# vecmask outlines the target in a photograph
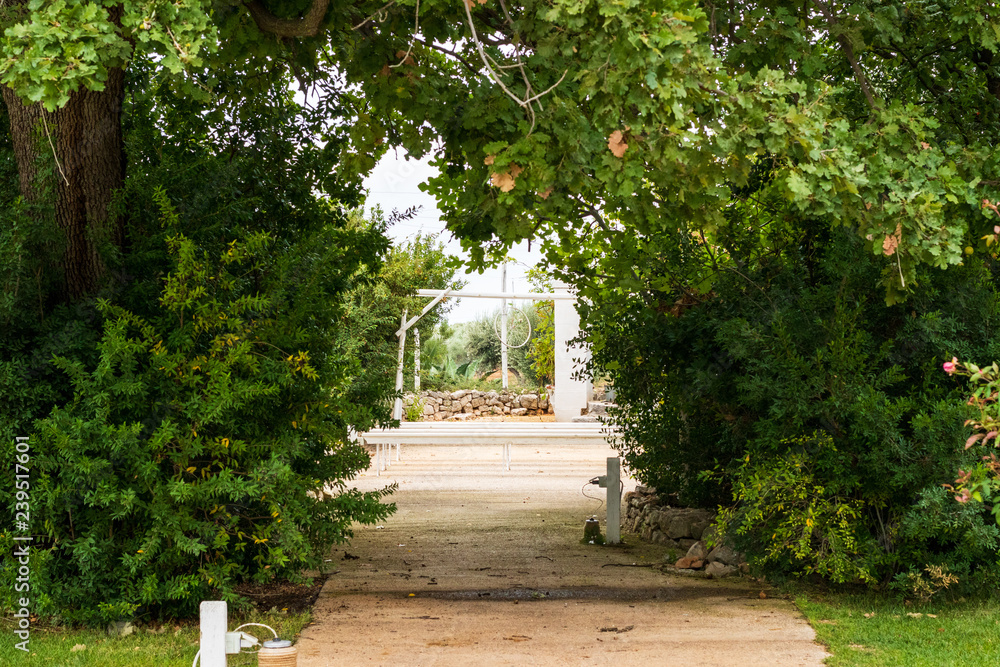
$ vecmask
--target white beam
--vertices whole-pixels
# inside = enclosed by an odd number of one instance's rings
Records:
[[[421,313],[415,316],[409,321],[405,321],[405,314],[399,330],[394,334],[398,337],[402,335],[442,300],[454,291],[447,289],[445,290],[418,290],[418,292],[431,292],[431,294],[423,295],[417,294],[420,296],[432,296],[436,297],[432,302],[425,306]]]
[[[481,298],[531,300],[576,300],[576,295],[569,293],[515,293],[493,292],[482,292],[467,290],[453,290],[446,295],[449,297],[462,298]],[[424,297],[435,297],[440,295],[441,290],[425,289],[420,289],[416,291],[417,296]]]

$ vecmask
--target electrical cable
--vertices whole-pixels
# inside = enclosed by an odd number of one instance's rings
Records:
[[[274,629],[264,624],[256,623],[246,623],[236,628],[233,632],[237,632],[245,627],[252,626],[256,626],[263,627],[271,631],[275,639],[277,639],[278,635]],[[196,654],[192,663],[192,667],[194,667],[199,662],[200,654],[200,649]]]
[[[246,623],[233,630],[236,632],[245,627],[252,626],[257,626],[266,628],[271,631],[275,639],[278,639],[278,634],[274,629],[269,626],[263,624],[257,623]]]
[[[582,485],[581,490],[581,494],[586,497],[590,499],[596,500],[600,503],[596,511],[600,511],[600,510],[604,503],[604,500],[601,498],[593,496],[586,494],[584,490],[586,486],[595,483],[592,481],[587,481]]]

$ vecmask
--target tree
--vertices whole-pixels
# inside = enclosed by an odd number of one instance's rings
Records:
[[[456,266],[436,236],[418,234],[413,239],[391,248],[377,275],[366,284],[358,287],[346,295],[346,317],[357,345],[351,354],[361,361],[361,371],[355,380],[358,384],[370,385],[374,392],[387,399],[394,390],[399,338],[394,333],[399,329],[404,309],[408,319],[418,315],[429,300],[415,295],[416,289],[461,289],[464,283],[454,278]],[[453,304],[446,298],[409,330],[405,363],[410,370],[408,376],[412,378],[413,358],[413,331],[418,330],[424,342],[430,341],[435,330]],[[376,209],[368,222],[355,219],[354,224],[382,230],[386,223],[380,210]],[[405,214],[389,216],[392,222]],[[429,368],[429,361],[422,360],[423,365]]]
[[[555,313],[555,305],[553,301],[536,301],[533,306],[537,323],[534,328],[534,335],[530,343],[527,353],[528,358],[531,362],[531,368],[540,384],[547,380],[554,381],[555,363],[554,317]],[[552,291],[551,282],[544,273],[535,267],[529,271],[528,277],[534,291]]]
[[[88,291],[100,270],[97,239],[126,242],[102,208],[122,176],[102,170],[99,182],[86,181],[83,165],[116,163],[122,71],[151,56],[176,89],[200,98],[219,97],[239,116],[241,102],[257,95],[252,74],[278,69],[295,74],[301,86],[341,100],[350,139],[330,148],[342,156],[338,176],[349,181],[368,169],[387,146],[403,146],[415,157],[436,150],[442,174],[430,183],[450,226],[482,260],[486,243],[545,237],[548,258],[574,275],[587,274],[598,256],[616,256],[615,273],[627,285],[658,280],[642,271],[646,257],[662,255],[654,240],[660,230],[681,227],[696,232],[726,231],[722,208],[752,176],[759,155],[775,164],[768,187],[789,199],[798,210],[870,236],[873,250],[896,243],[883,280],[893,293],[912,287],[917,263],[949,266],[962,261],[964,232],[991,228],[979,202],[997,198],[992,147],[1000,89],[996,7],[984,0],[969,0],[940,11],[922,3],[778,2],[698,4],[692,0],[608,2],[571,0],[455,4],[438,0],[329,4],[328,0],[206,4],[32,1],[9,7],[2,73],[24,195],[30,196],[31,168],[39,146],[30,132],[36,119],[44,119],[66,178],[58,191],[57,212],[68,243],[62,266],[70,295]]]
[[[254,82],[268,93],[245,103],[236,118],[220,102],[199,103],[162,85],[153,67],[134,62],[129,74],[130,94],[124,111],[128,177],[115,205],[129,210],[130,252],[109,256],[108,269],[115,277],[101,300],[57,304],[63,290],[44,270],[58,246],[59,230],[50,198],[20,199],[12,182],[3,182],[0,235],[0,451],[9,455],[14,437],[30,435],[34,467],[32,532],[36,539],[32,569],[39,574],[36,613],[95,623],[141,614],[188,614],[205,597],[235,600],[235,586],[242,581],[300,577],[303,569],[321,568],[331,544],[349,539],[354,522],[376,522],[393,508],[381,502],[386,490],[368,494],[346,489],[346,482],[369,465],[369,455],[348,437],[349,427],[360,431],[391,418],[384,388],[367,382],[344,296],[374,283],[389,250],[383,227],[352,227],[342,204],[358,194],[329,176],[337,164],[333,154],[313,142],[302,143],[335,108],[335,102],[306,107],[292,100],[281,77],[264,75]],[[53,192],[59,168],[52,160],[39,160],[38,192]],[[14,507],[12,470],[0,488],[3,505]],[[11,169],[13,147],[0,145],[0,164]]]

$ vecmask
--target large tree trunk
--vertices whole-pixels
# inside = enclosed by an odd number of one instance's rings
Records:
[[[124,153],[121,118],[124,95],[124,71],[117,68],[110,70],[104,91],[82,90],[72,93],[68,104],[52,113],[45,112],[39,104],[25,105],[8,86],[2,88],[3,99],[9,113],[12,139],[20,177],[20,191],[25,198],[31,200],[37,196],[37,167],[40,151],[55,152],[57,185],[54,205],[56,222],[64,234],[66,243],[60,266],[63,276],[63,301],[71,301],[94,292],[101,284],[107,268],[98,253],[101,245],[108,242],[120,247],[125,239],[122,216],[112,221],[108,209],[115,192],[124,185]]]

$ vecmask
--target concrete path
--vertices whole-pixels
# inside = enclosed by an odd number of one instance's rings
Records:
[[[624,548],[580,545],[585,518],[598,511],[598,502],[580,494],[583,482],[604,472],[606,458],[615,452],[591,447],[531,448],[514,446],[512,471],[502,472],[500,448],[403,447],[403,459],[377,478],[372,469],[357,481],[358,489],[376,489],[395,481],[398,511],[381,526],[359,528],[351,545],[331,553],[334,574],[328,579],[314,609],[314,620],[298,641],[300,667],[355,665],[732,665],[821,665],[826,653],[814,640],[813,630],[789,601],[759,598],[760,589],[744,579],[710,581],[673,576],[646,565],[662,563],[664,550],[626,535]],[[603,496],[604,490],[588,485],[588,494]]]

